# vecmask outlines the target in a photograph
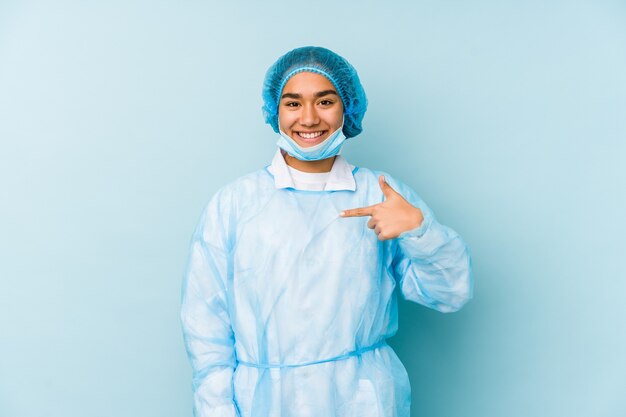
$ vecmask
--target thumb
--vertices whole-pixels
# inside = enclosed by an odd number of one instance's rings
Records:
[[[382,191],[385,198],[389,198],[398,193],[387,183],[385,178],[382,174],[379,177],[379,185]]]

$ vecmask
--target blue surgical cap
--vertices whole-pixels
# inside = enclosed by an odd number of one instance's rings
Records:
[[[278,118],[278,106],[283,89],[288,80],[294,75],[301,72],[311,72],[323,75],[335,86],[344,106],[344,122],[343,133],[348,138],[358,135],[362,130],[362,120],[367,108],[367,101],[366,96],[355,69],[348,61],[330,50],[320,47],[307,46],[292,50],[279,58],[268,70],[265,77],[262,95],[264,100],[263,111],[266,122],[271,125],[275,132],[279,133]]]

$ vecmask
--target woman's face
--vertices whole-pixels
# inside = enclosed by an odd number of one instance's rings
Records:
[[[343,120],[343,104],[333,84],[324,76],[316,73],[302,72],[291,77],[285,85],[279,103],[278,119],[280,130],[286,134],[302,147],[309,147],[314,146],[326,139],[329,135],[341,127]]]

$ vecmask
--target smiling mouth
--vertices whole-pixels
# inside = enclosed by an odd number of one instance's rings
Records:
[[[312,132],[296,132],[296,133],[299,137],[305,141],[314,141],[325,134],[327,132],[324,130],[320,131]]]

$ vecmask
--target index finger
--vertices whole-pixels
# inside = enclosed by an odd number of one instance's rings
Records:
[[[371,216],[373,212],[373,210],[376,205],[372,205],[372,206],[350,209],[340,212],[340,216],[343,217],[354,217]]]

